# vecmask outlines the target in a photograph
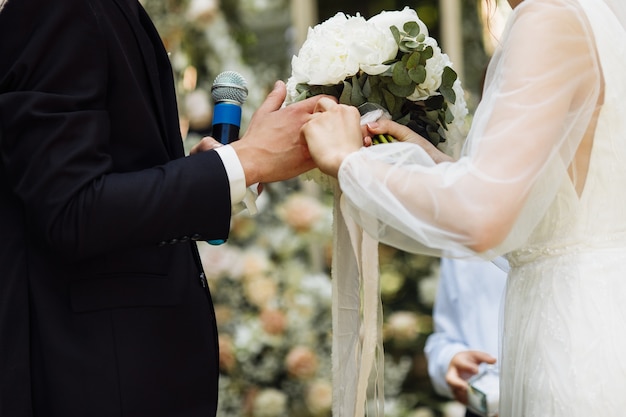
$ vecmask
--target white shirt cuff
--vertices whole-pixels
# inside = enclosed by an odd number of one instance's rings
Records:
[[[230,185],[231,205],[235,205],[243,200],[246,194],[246,184],[245,173],[236,153],[231,146],[226,145],[221,147],[215,148],[215,150],[221,158],[226,170]]]

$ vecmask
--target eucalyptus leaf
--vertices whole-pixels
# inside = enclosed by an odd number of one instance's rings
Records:
[[[351,103],[352,90],[352,86],[349,82],[345,81],[343,83],[344,87],[341,96],[339,97],[339,101],[341,104],[345,104],[350,105]]]
[[[405,32],[410,36],[414,38],[418,36],[420,32],[420,28],[417,22],[413,21],[409,21],[404,24],[403,27],[404,32]]]
[[[393,83],[399,86],[406,86],[411,84],[411,79],[405,66],[400,63],[395,63],[393,70],[393,76],[392,74]]]
[[[402,42],[403,46],[407,49],[407,53],[408,52],[418,49],[417,48],[422,44],[414,40],[410,40]]]
[[[352,89],[350,97],[350,104],[357,107],[366,102],[366,99],[362,91],[359,81],[355,75],[352,80]]]
[[[450,87],[444,86],[442,85],[439,89],[439,91],[444,98],[449,102],[453,104],[456,102],[456,94],[454,90]]]
[[[457,74],[451,67],[447,66],[445,66],[442,75],[442,85],[449,87],[452,87],[457,78]]]
[[[392,117],[395,112],[394,108],[396,104],[396,98],[392,93],[385,89],[382,89],[381,91],[386,105],[385,106],[392,115]]]
[[[445,114],[445,123],[446,125],[452,123],[454,120],[454,115],[451,110],[450,107],[446,107]]]
[[[432,46],[426,46],[422,52],[422,57],[424,64],[426,60],[427,60],[432,58],[434,54],[434,50],[433,50]]]
[[[409,56],[405,64],[406,68],[410,69],[415,68],[419,65],[420,65],[420,53],[418,52],[414,52],[409,55]]]
[[[396,41],[396,44],[400,44],[401,39],[401,35],[399,29],[395,26],[390,26],[390,31],[391,31],[395,41]]]
[[[415,90],[415,83],[411,82],[409,78],[409,85],[400,85],[393,83],[388,85],[387,89],[388,88],[391,93],[398,97],[405,98],[412,94]]]
[[[414,67],[416,68],[409,69],[408,74],[411,80],[417,84],[420,84],[424,82],[426,78],[427,73],[425,67],[420,65],[421,66]]]

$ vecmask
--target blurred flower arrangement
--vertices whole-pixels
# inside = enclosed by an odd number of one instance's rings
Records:
[[[363,115],[371,111],[376,111],[375,119],[385,116],[410,127],[436,145],[463,138],[451,130],[461,131],[464,127],[467,108],[461,83],[447,55],[441,52],[436,40],[428,35],[428,30],[413,9],[406,7],[401,11],[384,11],[367,20],[360,16],[350,16],[340,13],[309,30],[307,38],[299,52],[292,60],[292,74],[288,81],[288,103],[299,101],[318,94],[327,94],[337,97],[341,103],[357,106]],[[382,136],[376,140],[386,142],[394,139]]]
[[[220,392],[219,415],[223,417],[276,417],[280,416],[305,417],[331,416],[332,399],[331,362],[331,283],[329,274],[332,212],[327,196],[315,197],[302,190],[295,181],[289,184],[272,184],[259,199],[260,214],[253,218],[241,213],[233,218],[232,232],[227,243],[221,246],[199,245],[216,310],[220,347]],[[416,302],[415,298],[405,300],[407,305],[386,315],[385,338],[391,348],[386,359],[385,382],[391,416],[405,416],[418,405],[428,404],[428,396],[413,392],[404,392],[404,385],[415,370],[415,354],[421,355],[423,340],[432,330],[427,306],[422,312],[415,308]],[[384,253],[386,285],[382,296],[392,304],[406,296],[415,297],[419,290],[406,271],[436,278],[436,259],[411,255],[399,263],[396,250],[387,247]],[[433,300],[422,300],[427,305]]]

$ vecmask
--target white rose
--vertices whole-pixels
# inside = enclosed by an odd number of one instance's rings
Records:
[[[451,111],[454,117],[454,121],[453,122],[459,129],[463,130],[465,123],[465,119],[468,113],[467,104],[465,98],[461,82],[458,78],[453,85],[453,90],[456,95],[456,99],[455,103],[451,107]]]
[[[400,341],[410,341],[415,339],[419,332],[419,324],[417,315],[415,313],[407,311],[397,311],[390,315],[388,319],[387,326],[389,336]]]
[[[285,104],[289,104],[294,103],[299,94],[296,89],[297,86],[299,82],[292,76],[287,80],[286,85],[287,95],[285,100]]]
[[[372,75],[377,75],[386,71],[390,66],[381,64],[384,62],[393,59],[397,56],[398,47],[393,35],[389,29],[382,29],[374,25],[367,22],[362,17],[352,17],[346,24],[345,29],[351,37],[349,41],[350,52],[355,60],[359,63],[359,68],[366,73]]]
[[[253,412],[254,417],[278,417],[286,414],[287,396],[283,393],[275,389],[265,389],[258,394],[254,401]]]
[[[407,6],[401,11],[384,11],[373,17],[367,21],[382,29],[387,30],[392,26],[395,26],[401,30],[406,22],[415,22],[419,25],[421,34],[428,36],[428,30],[426,26],[419,18],[415,11]]]
[[[352,50],[352,46],[354,38],[350,31],[355,29],[361,24],[365,26],[367,22],[361,17],[348,18],[344,13],[337,13],[335,16],[309,30],[307,37],[298,55],[292,58],[292,76],[297,83],[307,83],[313,85],[331,85],[336,84],[357,73],[359,69],[359,64]]]

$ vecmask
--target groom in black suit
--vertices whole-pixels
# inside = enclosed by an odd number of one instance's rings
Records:
[[[313,110],[316,98],[281,109],[286,87],[279,83],[253,118],[245,135],[235,144],[212,150],[210,141],[204,141],[195,155],[184,157],[171,69],[167,54],[148,16],[136,0],[0,0],[0,293],[0,417],[159,417],[209,417],[215,414],[217,401],[218,349],[213,307],[196,248],[196,240],[227,239],[232,205],[242,200],[247,185],[287,179],[314,167],[298,131]]]

